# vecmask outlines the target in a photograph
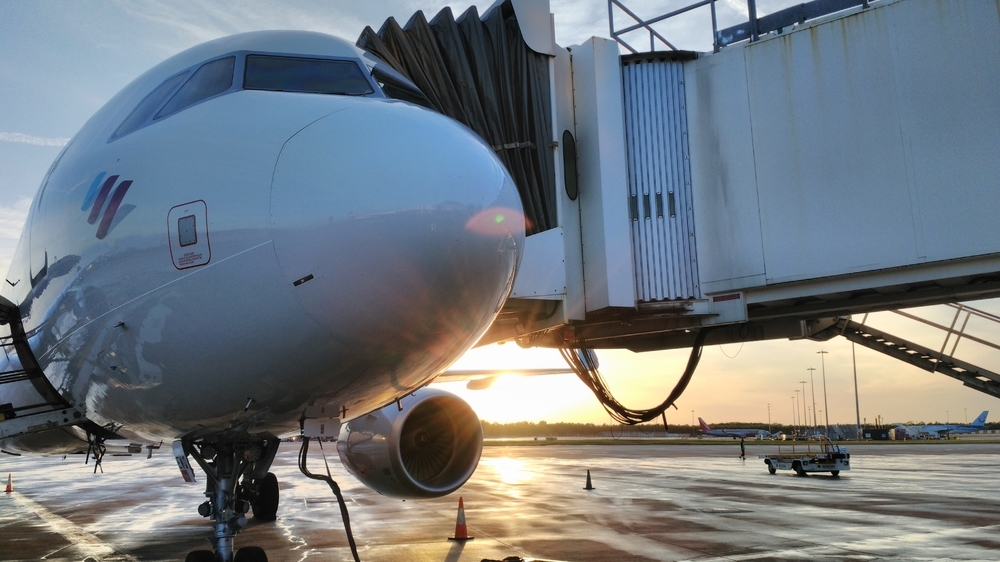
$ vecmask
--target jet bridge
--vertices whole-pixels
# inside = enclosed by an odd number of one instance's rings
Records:
[[[754,0],[748,0],[749,21],[719,29],[715,0],[706,0],[644,21],[617,0],[608,0],[614,40],[593,38],[578,46],[557,46],[546,2],[503,0],[480,16],[473,8],[456,19],[447,8],[428,22],[419,12],[404,27],[389,19],[378,33],[367,28],[359,41],[428,93],[428,105],[467,124],[482,135],[511,168],[527,207],[529,234],[511,297],[482,343],[515,339],[522,346],[625,348],[640,351],[692,346],[699,328],[713,327],[706,344],[785,338],[825,338],[833,325],[867,340],[880,337],[839,319],[853,314],[1000,296],[1000,230],[993,226],[994,210],[1000,207],[1000,6],[991,2],[943,3],[937,0],[817,0],[758,17]],[[712,52],[679,51],[655,25],[693,10],[712,11]],[[651,52],[639,52],[621,38],[630,30],[649,34]],[[615,30],[616,9],[637,23]]]
[[[358,43],[388,60],[437,101],[430,105],[478,129],[511,168],[529,205],[530,232],[511,300],[485,341],[516,339],[527,345],[660,349],[690,345],[692,327],[733,325],[713,333],[710,342],[811,336],[809,321],[819,318],[1000,295],[1000,230],[992,228],[992,212],[1000,203],[1000,127],[1000,18],[993,3],[942,4],[934,0],[818,0],[713,33],[716,52],[656,51],[621,55],[617,42],[598,38],[567,48],[556,45],[545,3],[506,0],[480,15],[472,9],[456,19],[447,9],[428,22],[419,12],[403,27],[389,20],[377,34],[368,28]],[[670,45],[651,25],[661,17],[633,25]],[[716,7],[704,0],[677,12]]]

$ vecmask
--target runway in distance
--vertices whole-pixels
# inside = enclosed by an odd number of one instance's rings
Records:
[[[772,436],[769,431],[757,429],[746,429],[742,428],[730,429],[712,429],[700,416],[698,419],[702,435],[726,437],[732,437],[733,439],[750,437],[753,438],[762,438]]]
[[[424,387],[469,349],[490,326],[510,291],[526,234],[516,186],[492,149],[467,128],[435,112],[385,96],[386,87],[416,89],[379,59],[341,39],[313,32],[276,31],[246,33],[214,40],[173,56],[136,79],[98,111],[66,146],[45,176],[31,207],[15,257],[0,290],[0,321],[11,328],[0,361],[1,446],[6,452],[88,452],[99,459],[109,439],[152,445],[170,441],[185,480],[199,480],[189,458],[206,474],[207,500],[197,511],[214,523],[213,551],[194,551],[187,560],[267,560],[260,548],[234,549],[233,540],[250,515],[266,521],[276,519],[279,483],[268,471],[281,436],[312,427],[341,428],[338,451],[347,470],[384,495],[406,498],[437,497],[458,489],[475,471],[482,445],[481,425],[470,407],[452,394]]]
[[[970,424],[949,424],[921,425],[913,426],[901,425],[897,426],[905,429],[907,434],[915,438],[946,438],[950,435],[973,433],[984,429],[988,411],[984,411]]]

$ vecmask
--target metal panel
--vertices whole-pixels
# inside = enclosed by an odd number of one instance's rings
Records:
[[[623,65],[625,129],[629,176],[630,217],[637,297],[640,302],[700,298],[693,212],[683,63],[664,59],[627,61]]]
[[[943,4],[928,0],[908,0],[888,4],[757,43],[745,48],[753,140],[768,285],[971,257],[1000,251],[1000,231],[996,227],[996,210],[1000,205],[998,146],[1000,142],[1000,40],[1000,10],[994,2]]]
[[[567,289],[563,227],[558,227],[526,237],[521,262],[518,268],[511,294],[511,298],[558,298],[565,295]]]
[[[765,284],[765,267],[752,138],[744,49],[743,44],[727,48],[721,52],[685,63],[685,71],[688,112],[695,222],[698,234],[698,268],[702,291],[706,294],[735,291]]]
[[[885,0],[866,10],[820,19],[753,43],[741,43],[687,63],[692,159],[702,289],[707,292],[744,290],[748,303],[756,303],[997,271],[1000,237],[995,215],[1000,203],[1000,158],[996,158],[1000,135],[1000,7],[994,2],[941,3],[935,0]]]
[[[572,50],[572,57],[577,143],[581,232],[587,312],[613,307],[635,307],[634,263],[628,250],[631,243],[628,226],[627,170],[621,89],[621,67],[617,44],[609,40],[592,38]]]
[[[586,311],[582,246],[579,197],[571,199],[564,188],[566,179],[563,136],[566,131],[576,138],[572,74],[572,66],[570,52],[560,47],[556,47],[556,56],[551,59],[550,75],[553,81],[552,93],[553,123],[554,141],[559,142],[555,148],[555,168],[557,191],[556,196],[558,223],[563,232],[566,290],[563,310],[567,320],[583,320],[586,316]],[[575,173],[574,180],[579,181],[579,174]],[[579,163],[574,155],[574,163]]]

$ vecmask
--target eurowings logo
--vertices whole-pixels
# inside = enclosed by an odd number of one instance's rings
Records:
[[[125,180],[118,183],[119,175],[113,175],[105,178],[105,172],[101,172],[95,178],[84,200],[81,210],[86,212],[89,208],[88,224],[94,224],[100,217],[100,222],[96,234],[97,239],[104,239],[109,232],[126,216],[136,207],[132,205],[120,205],[132,183],[132,180]]]

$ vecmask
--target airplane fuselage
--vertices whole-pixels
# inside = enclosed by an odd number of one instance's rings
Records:
[[[738,438],[757,437],[767,437],[772,434],[765,430],[746,428],[737,428],[715,429],[711,428],[700,416],[698,419],[702,435],[711,436]]]
[[[726,429],[724,430],[714,430],[702,431],[703,435],[739,438],[763,436],[768,436],[771,434],[767,431],[752,429]]]
[[[307,403],[333,403],[349,419],[373,410],[424,385],[469,349],[492,322],[509,292],[524,236],[520,202],[513,182],[491,150],[466,128],[434,112],[383,97],[360,50],[336,38],[308,32],[258,32],[221,39],[188,50],[151,69],[108,102],[67,145],[44,179],[31,208],[17,252],[0,294],[18,306],[31,349],[57,392],[97,425],[125,425],[121,433],[154,440],[227,424],[253,399],[248,415],[260,416],[259,427],[280,431],[294,429]],[[253,66],[307,60],[329,61],[345,67],[350,92],[278,91],[282,86],[254,80]],[[179,86],[202,70],[224,76],[228,68],[233,83],[208,82],[216,92],[176,110]],[[0,387],[0,403],[17,402],[22,390]]]
[[[941,424],[910,426],[901,425],[911,437],[947,437],[950,435],[973,433],[985,429],[985,424],[989,411],[982,412],[971,424]]]

